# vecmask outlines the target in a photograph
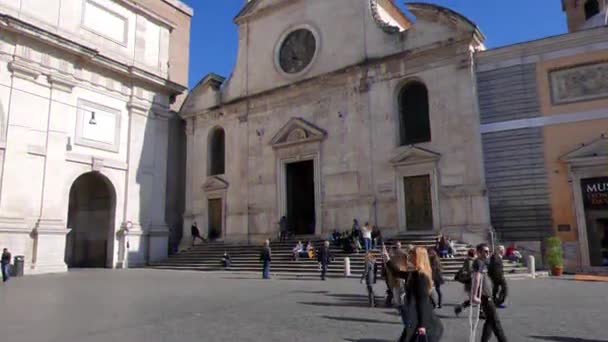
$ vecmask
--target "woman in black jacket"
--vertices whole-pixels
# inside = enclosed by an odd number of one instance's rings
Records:
[[[438,308],[442,308],[442,297],[441,286],[444,282],[441,263],[437,254],[434,249],[431,248],[428,250],[430,263],[432,271],[432,276],[434,288],[437,294],[437,304],[434,300],[431,295],[431,302],[434,307]]]
[[[436,342],[440,341],[443,334],[443,327],[438,317],[434,314],[430,296],[433,288],[432,272],[428,255],[427,250],[420,247],[410,251],[409,258],[414,266],[414,270],[410,272],[401,271],[394,261],[391,260],[386,248],[383,248],[383,256],[387,262],[388,269],[396,276],[403,279],[407,279],[406,286],[406,300],[402,309],[402,313],[405,326],[399,342],[416,342],[421,341]]]

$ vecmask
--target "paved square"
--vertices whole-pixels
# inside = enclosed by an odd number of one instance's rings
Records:
[[[367,309],[363,286],[355,279],[334,279],[324,282],[314,279],[283,278],[264,281],[253,275],[216,274],[189,272],[138,270],[120,271],[104,270],[80,270],[64,274],[18,278],[0,286],[0,334],[2,342],[90,342],[127,341],[131,342],[184,341],[341,341],[373,342],[395,341],[400,334],[401,324],[395,310],[384,308]],[[511,294],[509,308],[499,311],[510,341],[608,342],[608,335],[605,329],[608,322],[608,284],[561,280],[510,280]],[[467,341],[467,315],[455,319],[452,305],[463,298],[461,287],[456,284],[447,284],[444,289],[446,306],[439,311],[447,331],[443,341]],[[383,294],[383,284],[376,284],[377,295]]]

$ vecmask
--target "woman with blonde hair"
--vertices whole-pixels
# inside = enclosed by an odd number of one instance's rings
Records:
[[[432,271],[427,250],[424,248],[418,247],[410,251],[409,260],[413,266],[413,270],[409,272],[404,272],[400,270],[393,260],[392,261],[385,247],[383,250],[383,256],[387,262],[387,267],[394,275],[407,280],[406,285],[406,300],[401,310],[403,322],[405,326],[399,342],[409,342],[422,341],[435,342],[440,341],[443,334],[443,327],[440,320],[434,313],[430,298],[431,293],[433,289]]]

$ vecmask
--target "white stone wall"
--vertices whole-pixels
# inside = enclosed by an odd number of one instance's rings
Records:
[[[0,0],[0,13],[4,13],[51,32],[66,37],[82,45],[87,46],[112,59],[128,65],[132,65],[165,78],[168,76],[169,47],[170,31],[173,27],[171,23],[151,12],[124,0]]]
[[[106,69],[95,63],[83,60],[76,55],[29,38],[24,33],[3,31],[0,37],[0,116],[2,130],[0,140],[0,246],[9,248],[13,255],[25,255],[25,273],[41,273],[67,270],[64,259],[70,187],[81,174],[98,171],[111,182],[116,200],[109,261],[108,266],[115,267],[123,264],[125,240],[119,232],[124,222],[131,221],[133,225],[126,238],[129,242],[129,265],[140,265],[149,260],[157,260],[166,257],[168,231],[165,221],[165,198],[169,105],[169,96],[174,91],[151,83],[144,78],[138,78]],[[63,1],[61,17],[79,13],[80,0],[68,7],[67,1]],[[30,5],[53,6],[56,2],[24,1],[19,14],[24,16]],[[89,125],[91,108],[97,112],[97,125]],[[58,29],[69,30],[70,20],[65,19]],[[14,5],[20,2],[1,1],[2,5]],[[127,47],[121,58],[128,58]],[[165,54],[159,53],[157,57],[161,60]]]
[[[205,234],[208,219],[207,200],[218,191],[205,189],[211,180],[207,175],[207,152],[209,131],[219,125],[226,131],[226,173],[218,177],[229,184],[223,190],[226,199],[225,238],[231,240],[259,240],[275,235],[279,218],[284,212],[282,177],[282,161],[315,158],[318,164],[318,235],[350,227],[353,218],[377,223],[383,230],[406,231],[402,183],[405,176],[429,174],[431,178],[435,229],[472,242],[479,241],[490,224],[483,169],[471,50],[481,45],[475,27],[455,14],[429,6],[417,11],[417,23],[401,33],[388,33],[373,19],[369,1],[332,0],[298,2],[251,14],[239,24],[239,50],[237,63],[231,76],[220,88],[209,79],[193,90],[185,103],[181,115],[188,120],[188,164],[186,208],[186,227],[195,219]],[[429,93],[432,142],[408,146],[399,146],[398,99],[399,90],[409,79],[425,82]],[[290,76],[279,71],[273,55],[283,33],[302,25],[312,29],[319,37],[318,52],[309,70],[302,75]],[[326,133],[317,141],[295,143],[287,147],[276,148],[270,142],[294,118],[300,118],[311,125],[310,134],[317,129]],[[189,229],[184,229],[184,242],[190,238]]]

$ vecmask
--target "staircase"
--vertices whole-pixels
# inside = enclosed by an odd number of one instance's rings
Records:
[[[204,271],[251,272],[261,272],[261,264],[259,257],[261,246],[257,245],[235,244],[220,242],[208,242],[193,247],[188,250],[172,256],[166,260],[150,264],[149,268],[158,269]],[[319,265],[316,259],[301,258],[297,261],[292,260],[292,249],[298,241],[295,237],[284,242],[271,242],[272,255],[271,274],[299,276],[320,276]],[[331,250],[335,260],[329,265],[327,273],[328,277],[344,277],[344,257],[350,257],[351,273],[354,278],[362,274],[364,266],[364,252],[348,254],[340,248],[331,246]],[[389,249],[399,240],[404,248],[410,244],[422,247],[434,247],[436,235],[429,234],[419,235],[402,234],[386,241],[385,243]],[[454,258],[441,260],[445,279],[453,279],[454,275],[462,265],[467,251],[467,244],[456,244],[456,254]],[[528,270],[521,265],[505,262],[505,273],[522,273]],[[231,256],[232,264],[228,270],[224,269],[221,260],[225,251]],[[302,240],[303,243],[310,240],[316,249],[324,243],[320,238]],[[380,253],[377,248],[374,253]]]

